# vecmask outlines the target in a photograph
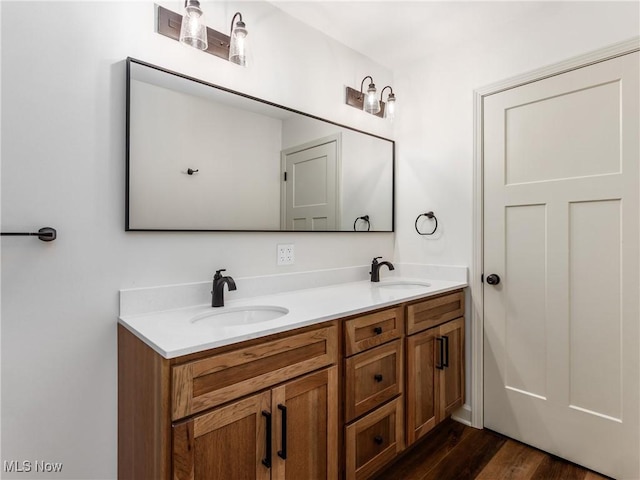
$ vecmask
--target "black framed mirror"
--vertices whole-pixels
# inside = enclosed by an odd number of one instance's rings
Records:
[[[361,131],[215,85],[132,58],[127,58],[127,142],[126,231],[295,231],[392,232],[394,228],[394,141]]]

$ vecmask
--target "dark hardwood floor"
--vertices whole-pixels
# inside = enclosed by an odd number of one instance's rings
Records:
[[[564,460],[513,440],[489,430],[480,430],[465,426],[452,420],[446,420],[421,442],[376,476],[374,480],[559,480],[602,480],[608,478]]]

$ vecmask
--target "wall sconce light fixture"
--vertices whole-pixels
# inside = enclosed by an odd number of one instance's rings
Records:
[[[391,86],[386,86],[382,89],[379,100],[375,85],[371,76],[366,76],[361,83],[360,91],[347,87],[346,92],[346,103],[351,106],[365,111],[366,112],[382,118],[387,118],[392,121],[395,115],[395,103],[396,99]],[[386,103],[382,100],[384,92],[388,88],[390,91]],[[371,79],[365,94],[364,90],[364,84],[367,79]]]
[[[247,29],[240,12],[235,13],[232,19],[229,36],[206,26],[204,13],[201,8],[198,0],[185,0],[185,14],[182,16],[161,6],[157,6],[157,32],[170,38],[178,40],[182,43],[204,51],[242,66],[247,66]]]

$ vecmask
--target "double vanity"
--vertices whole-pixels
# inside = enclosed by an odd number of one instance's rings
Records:
[[[119,373],[119,479],[220,479],[243,478],[268,479],[367,479],[464,404],[464,281],[392,276],[385,271],[380,282],[352,281],[236,298],[226,291],[225,307],[213,308],[208,304],[153,311],[146,291],[145,307],[122,308],[118,329]],[[236,279],[238,291],[259,281]],[[131,297],[133,292],[121,292],[121,299]]]

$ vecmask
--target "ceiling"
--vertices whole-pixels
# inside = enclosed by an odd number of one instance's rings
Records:
[[[401,67],[411,61],[431,55],[438,50],[466,43],[488,32],[505,27],[511,22],[525,18],[537,18],[541,9],[551,9],[563,3],[548,1],[440,1],[391,1],[315,0],[300,1],[270,0],[272,4],[294,17],[385,66],[393,69]]]

